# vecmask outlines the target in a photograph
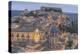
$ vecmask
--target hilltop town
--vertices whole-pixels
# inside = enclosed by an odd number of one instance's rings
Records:
[[[36,10],[28,11],[28,9],[26,9],[22,12],[20,16],[15,16],[11,17],[11,28],[10,26],[11,30],[11,42],[12,52],[28,52],[41,51],[45,51],[58,50],[73,49],[77,49],[78,47],[78,35],[77,30],[75,26],[75,23],[71,21],[69,16],[64,14],[61,8],[49,7],[41,7],[40,10]]]

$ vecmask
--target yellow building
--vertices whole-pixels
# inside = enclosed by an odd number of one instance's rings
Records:
[[[41,30],[40,32],[39,29],[34,30],[36,31],[30,32],[11,32],[11,37],[13,41],[24,39],[27,39],[32,40],[37,43],[38,42],[43,38]]]

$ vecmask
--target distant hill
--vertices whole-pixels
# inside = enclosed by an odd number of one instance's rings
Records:
[[[20,16],[22,14],[20,13],[24,11],[20,10],[12,10],[11,12],[11,16]],[[10,12],[10,11],[9,10],[9,12]]]
[[[78,14],[76,13],[64,12],[64,14],[68,15],[72,21],[78,20]],[[11,12],[11,16],[20,16],[23,11],[24,10],[12,10]]]

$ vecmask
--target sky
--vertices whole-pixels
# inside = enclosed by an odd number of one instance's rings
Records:
[[[26,2],[13,1],[12,4],[11,9],[14,10],[21,10],[28,9],[29,11],[39,9],[41,9],[39,8],[43,6],[48,7],[52,7],[61,8],[63,12],[67,12],[76,13],[78,12],[78,6],[77,5],[67,4],[61,4],[49,3],[38,3]]]

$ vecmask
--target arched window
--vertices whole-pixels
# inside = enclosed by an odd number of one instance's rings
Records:
[[[18,41],[19,38],[19,34],[16,35]]]
[[[18,39],[19,35],[18,33],[16,37],[17,37]]]
[[[23,40],[25,38],[23,33],[21,37]]]

